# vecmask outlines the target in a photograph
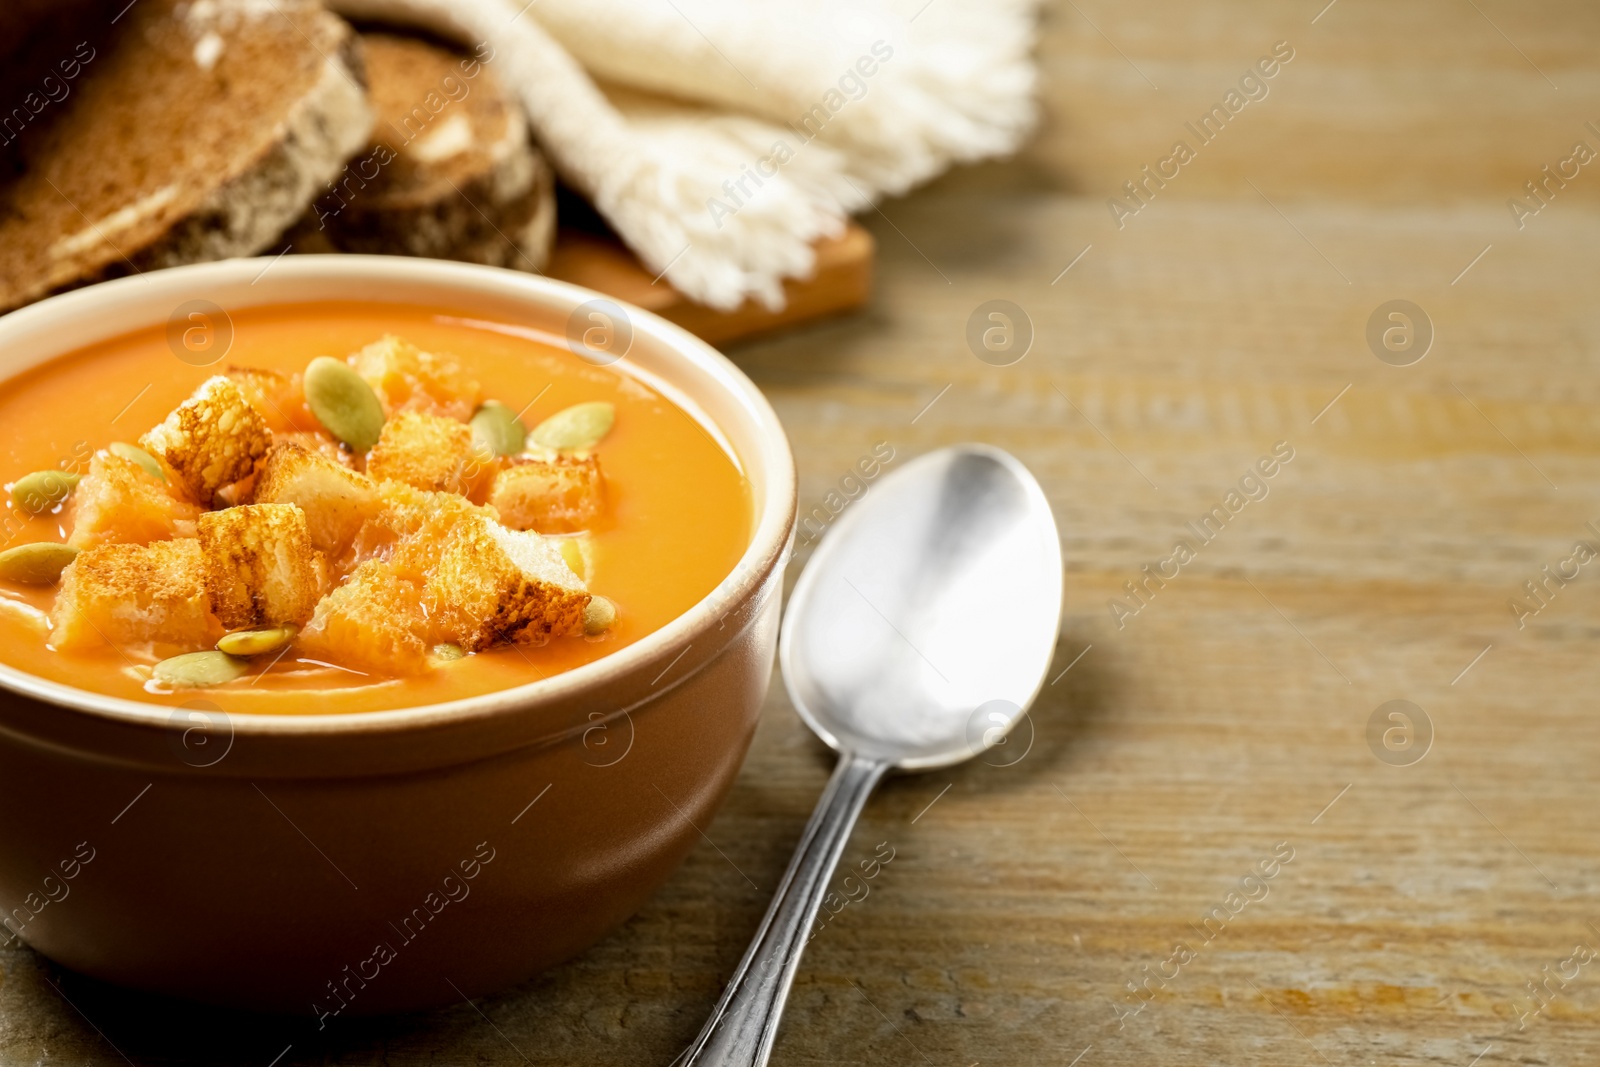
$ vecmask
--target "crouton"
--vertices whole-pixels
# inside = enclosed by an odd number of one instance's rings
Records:
[[[424,611],[419,587],[401,578],[382,560],[362,562],[345,582],[318,603],[311,621],[298,638],[300,647],[309,654],[350,670],[389,675],[409,675],[421,673],[429,668],[430,624]]]
[[[229,365],[225,373],[227,377],[237,385],[248,402],[262,417],[269,430],[276,434],[291,432],[297,429],[297,414],[302,416],[306,413],[304,397],[298,375],[292,377],[272,370]]]
[[[386,480],[378,483],[378,493],[383,505],[375,521],[384,524],[398,537],[407,538],[418,533],[427,525],[433,525],[435,533],[441,533],[457,519],[474,515],[485,520],[495,520],[495,512],[486,506],[472,504],[467,498],[453,493],[424,491],[398,481]]]
[[[467,651],[479,651],[501,640],[541,645],[554,636],[582,633],[582,612],[589,600],[584,584],[568,566],[553,542],[535,533],[514,531],[476,515],[457,520],[443,540],[437,561],[429,571],[423,587],[424,604],[446,634]]]
[[[306,431],[291,431],[282,433],[273,432],[272,439],[274,444],[285,442],[298,444],[314,454],[325,457],[348,469],[355,469],[353,454],[340,446],[337,441],[325,433]],[[255,472],[240,481],[217,491],[213,501],[213,507],[230,507],[249,502],[253,499],[256,474],[261,469],[259,464]]]
[[[205,565],[205,583],[213,611],[224,626],[231,629],[268,624],[305,624],[322,595],[327,578],[324,557],[312,547],[303,511],[293,504],[261,503],[205,513],[199,517],[198,534]]]
[[[213,376],[162,422],[142,437],[139,445],[160,459],[190,496],[204,506],[210,506],[217,490],[249,475],[270,444],[270,433],[262,416],[253,408],[237,384],[225,376]]]
[[[373,387],[389,416],[409,410],[467,421],[477,408],[481,397],[481,388],[454,359],[419,350],[415,345],[392,335],[386,335],[378,341],[363,348],[350,358],[354,369]]]
[[[561,456],[546,460],[519,457],[495,475],[488,497],[488,504],[495,508],[503,524],[517,530],[532,529],[544,534],[569,533],[590,528],[601,512],[604,502],[604,481],[597,456]]]
[[[144,543],[194,535],[198,506],[173,496],[167,483],[158,480],[136,462],[104,451],[92,455],[88,469],[72,495],[73,529],[67,543],[81,549],[109,543]]]
[[[383,503],[377,515],[363,526],[355,541],[353,551],[357,558],[388,558],[401,576],[421,583],[437,563],[445,540],[456,523],[472,516],[484,521],[495,520],[493,509],[471,503],[464,497],[450,493],[423,491],[397,481],[379,482],[379,495]]]
[[[62,572],[60,588],[52,613],[51,646],[59,650],[87,648],[105,644],[169,646],[188,652],[210,647],[222,632],[208,608],[202,551],[196,538],[137,544],[105,544],[82,551]]]
[[[279,442],[270,449],[257,475],[252,502],[296,504],[303,511],[312,546],[336,560],[350,544],[363,523],[377,514],[380,504],[376,482],[291,442]]]
[[[281,433],[274,433],[274,443],[287,442],[297,444],[313,453],[334,461],[347,468],[354,469],[354,454],[349,450],[341,446],[337,440],[325,432],[293,431]]]
[[[425,491],[464,492],[483,462],[477,458],[471,429],[467,424],[453,419],[411,411],[405,411],[386,421],[378,441],[367,455],[367,473],[376,480],[391,479]]]

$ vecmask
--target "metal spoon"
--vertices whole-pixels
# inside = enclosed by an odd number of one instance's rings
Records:
[[[1056,642],[1063,594],[1059,538],[1046,498],[1032,475],[1012,455],[991,446],[970,444],[934,451],[885,476],[847,510],[822,542],[800,577],[786,613],[778,651],[789,691],[800,716],[840,757],[757,933],[706,1026],[686,1054],[685,1065],[765,1065],[805,943],[851,830],[872,790],[889,769],[924,770],[956,764],[1001,741],[1040,689]]]

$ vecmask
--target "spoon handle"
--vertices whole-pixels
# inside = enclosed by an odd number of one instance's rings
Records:
[[[790,986],[830,879],[864,804],[890,764],[844,752],[806,827],[792,859],[756,935],[705,1026],[682,1060],[684,1067],[759,1067],[767,1063]]]

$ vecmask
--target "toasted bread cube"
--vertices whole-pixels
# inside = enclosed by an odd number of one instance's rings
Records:
[[[302,649],[335,665],[360,672],[390,675],[411,675],[428,670],[431,623],[423,609],[421,589],[401,578],[381,559],[361,563],[342,584],[318,603],[311,621],[298,638]]]
[[[297,415],[304,416],[306,412],[303,390],[298,375],[293,377],[274,370],[234,366],[230,365],[225,372],[227,377],[237,385],[248,402],[262,417],[269,430],[276,434],[291,432],[297,429]]]
[[[280,442],[272,446],[258,472],[253,493],[253,502],[295,504],[303,511],[312,545],[334,560],[349,546],[362,524],[379,513],[380,503],[376,482],[291,442]]]
[[[420,350],[411,343],[392,335],[387,335],[364,348],[350,357],[354,369],[373,387],[390,417],[402,411],[419,411],[465,422],[472,416],[481,399],[481,387],[454,359]]]
[[[51,646],[57,649],[78,649],[105,645],[176,646],[179,650],[192,651],[210,647],[222,632],[209,611],[201,546],[196,538],[137,544],[105,544],[82,551],[64,570],[52,615]]]
[[[198,524],[199,541],[205,558],[205,582],[213,611],[224,626],[231,629],[267,624],[293,623],[300,626],[310,619],[327,580],[324,558],[311,544],[304,513],[296,504],[264,503],[229,508],[201,514]]]
[[[473,504],[463,496],[450,493],[422,491],[400,482],[385,481],[378,484],[383,506],[376,518],[364,526],[357,538],[357,553],[364,558],[373,555],[389,558],[398,574],[410,580],[422,583],[437,563],[443,546],[451,530],[458,522],[471,518],[492,522],[496,516],[491,508]]]
[[[340,446],[338,442],[326,433],[307,431],[291,431],[283,433],[274,432],[272,436],[273,444],[284,443],[298,444],[308,451],[331,460],[348,469],[354,469],[353,454]],[[256,475],[262,469],[259,464],[255,472],[238,482],[219,490],[213,502],[213,507],[229,507],[253,501]]]
[[[398,537],[409,538],[430,524],[441,529],[462,518],[473,516],[486,520],[495,520],[496,513],[486,506],[473,504],[465,497],[454,493],[424,491],[399,481],[385,480],[377,484],[382,507],[376,521],[385,525]]]
[[[249,402],[238,384],[224,376],[213,376],[162,422],[142,437],[139,445],[163,461],[189,495],[203,506],[210,506],[217,490],[247,477],[272,441],[265,421]]]
[[[501,641],[543,645],[550,637],[581,633],[583,610],[589,600],[584,584],[569,567],[553,542],[535,533],[514,531],[475,515],[457,520],[444,538],[436,561],[423,585],[424,602],[442,630],[466,651],[477,651]],[[415,536],[426,537],[427,529]]]
[[[376,480],[390,479],[427,491],[460,493],[466,489],[485,460],[477,457],[471,429],[466,423],[453,419],[411,411],[404,411],[386,421],[378,441],[367,455],[367,473]]]
[[[349,450],[341,446],[337,440],[325,432],[301,431],[292,431],[281,433],[274,433],[274,443],[294,443],[315,454],[320,455],[350,469],[354,469],[354,454]]]
[[[67,543],[81,549],[109,543],[142,543],[194,536],[199,507],[172,495],[167,483],[158,480],[135,462],[107,452],[99,452],[90,458],[89,469],[72,494],[73,528]]]
[[[495,475],[487,502],[498,511],[502,524],[517,530],[531,529],[546,534],[575,532],[590,528],[602,511],[604,504],[604,481],[597,456],[560,456],[549,459],[518,458]]]

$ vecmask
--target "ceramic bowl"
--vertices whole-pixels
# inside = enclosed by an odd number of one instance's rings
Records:
[[[105,697],[0,667],[0,941],[17,936],[63,966],[116,984],[232,1007],[302,1014],[316,1021],[450,1003],[515,982],[579,952],[629,917],[678,865],[724,798],[744,758],[771,675],[785,558],[793,530],[797,492],[792,457],[778,418],[756,387],[722,355],[683,330],[638,308],[624,307],[634,335],[625,360],[720,430],[751,484],[751,540],[738,566],[709,597],[657,632],[598,661],[513,689],[443,704],[351,715],[210,715]],[[194,265],[111,282],[57,296],[0,319],[0,382],[95,341],[164,322],[185,301],[208,300],[226,309],[323,299],[437,305],[470,317],[522,324],[562,339],[575,312],[598,294],[538,276],[440,261],[358,256],[293,256]]]

